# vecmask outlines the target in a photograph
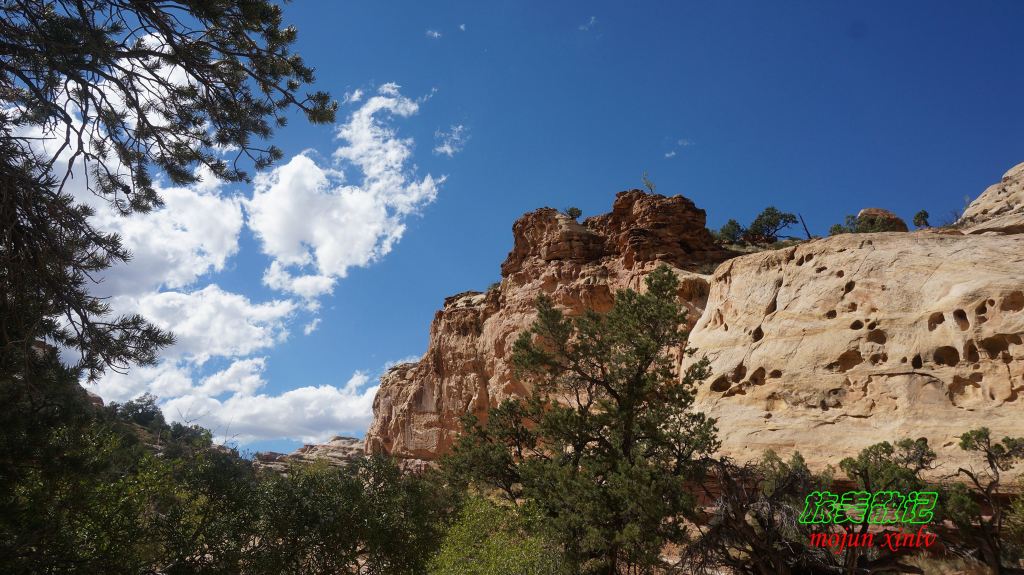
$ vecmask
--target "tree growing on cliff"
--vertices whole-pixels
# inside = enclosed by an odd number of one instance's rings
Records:
[[[743,237],[745,241],[756,244],[770,244],[776,242],[781,231],[798,222],[797,216],[791,213],[783,212],[773,206],[769,206],[760,213],[743,233]]]
[[[967,480],[967,484],[955,484],[945,499],[945,511],[955,524],[968,548],[977,550],[981,560],[996,573],[1011,572],[1006,570],[1010,560],[1024,558],[1024,542],[1016,537],[1016,529],[1007,529],[1007,515],[1014,511],[1014,506],[1024,508],[1024,504],[1017,500],[1008,507],[1002,483],[1002,474],[1024,460],[1024,438],[1005,437],[1000,441],[995,440],[988,428],[982,427],[967,432],[960,436],[960,448],[975,453],[981,458],[983,466],[979,469],[961,467],[957,471],[957,475]]]
[[[690,410],[696,383],[708,377],[707,363],[698,361],[679,379],[671,352],[683,346],[685,313],[678,299],[678,277],[665,265],[648,275],[645,294],[626,289],[617,292],[613,308],[606,314],[589,311],[569,319],[545,296],[537,301],[538,319],[517,339],[512,360],[521,381],[533,389],[527,398],[508,400],[490,412],[486,423],[469,416],[464,419],[465,430],[445,464],[454,474],[502,493],[512,502],[528,502],[539,509],[559,540],[575,572],[596,574],[647,573],[663,562],[659,555],[666,544],[684,542],[687,536],[684,520],[694,512],[695,501],[690,482],[703,474],[708,458],[718,447],[714,421]]]

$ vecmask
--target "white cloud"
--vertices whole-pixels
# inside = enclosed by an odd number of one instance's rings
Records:
[[[671,151],[665,153],[664,156],[666,158],[670,158],[674,157],[677,153],[675,150],[671,150]]]
[[[361,89],[356,89],[351,92],[345,93],[343,99],[343,103],[350,104],[354,104],[360,102],[362,99],[364,94]]]
[[[222,401],[200,391],[171,399],[162,405],[165,414],[172,420],[191,421],[209,428],[219,437],[234,439],[242,443],[263,439],[287,438],[310,443],[321,442],[336,434],[358,434],[364,431],[372,418],[372,405],[378,386],[368,386],[370,379],[364,372],[356,372],[343,387],[324,385],[302,387],[274,395],[237,392]],[[238,371],[245,378],[252,376],[253,372],[239,367]],[[262,364],[256,371],[262,371]]]
[[[464,23],[459,25],[459,30],[463,32],[465,32],[467,28],[466,27],[466,23],[465,25]]]
[[[692,146],[693,142],[687,139],[677,139],[672,149],[664,154],[664,158],[671,158],[676,156],[680,150],[680,148],[684,148]]]
[[[413,143],[411,138],[400,138],[387,122],[389,117],[408,117],[418,112],[419,103],[403,96],[397,83],[383,85],[338,128],[337,136],[343,143],[333,154],[335,165],[326,168],[304,153],[268,173],[256,176],[254,196],[246,205],[248,224],[261,241],[263,252],[275,259],[264,275],[264,284],[309,299],[331,292],[335,279],[346,277],[349,268],[367,266],[387,254],[404,233],[404,219],[433,201],[444,178],[434,179],[430,174],[418,180],[409,166]],[[347,166],[363,175],[359,183],[347,182],[344,170]]]
[[[435,131],[435,140],[437,144],[434,148],[434,153],[451,157],[463,149],[468,138],[467,130],[463,124],[452,125],[447,132],[440,130]]]
[[[588,31],[592,29],[596,25],[597,21],[596,16],[590,16],[588,20],[583,24],[582,24],[577,28],[581,31]]]
[[[286,300],[275,300],[264,303],[253,303],[244,295],[224,291],[214,283],[199,290],[188,293],[176,292],[163,292],[146,294],[133,302],[119,301],[116,307],[138,312],[158,327],[172,331],[176,337],[176,343],[164,352],[164,357],[186,359],[201,364],[213,357],[232,357],[245,356],[273,346],[287,339],[286,321],[296,308],[296,303]]]
[[[425,34],[428,38],[433,39],[438,39],[442,37],[442,33],[436,30],[430,29],[428,29]]]
[[[99,229],[118,233],[132,254],[131,262],[113,267],[104,274],[103,281],[94,292],[98,295],[138,294],[163,287],[176,289],[188,286],[207,273],[223,270],[229,258],[237,253],[239,236],[243,223],[241,198],[220,196],[221,184],[207,173],[201,183],[188,187],[158,188],[166,206],[146,214],[139,213],[128,217],[118,216],[104,206],[98,210],[94,221]]]
[[[313,320],[305,325],[303,329],[304,334],[308,336],[314,332],[315,332],[321,322],[321,318],[314,318]]]

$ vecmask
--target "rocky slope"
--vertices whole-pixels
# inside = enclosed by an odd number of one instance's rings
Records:
[[[712,361],[713,376],[700,389],[698,405],[718,417],[725,453],[744,459],[769,447],[785,453],[798,448],[812,463],[833,463],[871,443],[905,437],[926,437],[943,452],[950,471],[965,460],[953,443],[962,430],[986,424],[997,433],[1024,434],[1024,293],[1024,235],[1020,235],[1022,163],[970,206],[958,230],[843,235],[740,257],[716,247],[705,227],[704,213],[686,198],[648,195],[636,190],[618,194],[611,213],[578,223],[547,207],[525,215],[513,225],[514,247],[503,265],[500,286],[485,292],[467,292],[448,298],[432,322],[428,350],[420,361],[396,366],[382,379],[365,448],[413,460],[429,460],[448,450],[458,430],[461,413],[481,413],[506,397],[526,391],[513,381],[507,360],[514,337],[532,321],[535,296],[545,292],[571,313],[587,308],[608,309],[615,289],[640,286],[644,275],[661,263],[672,265],[683,280],[681,294],[695,323],[689,342]],[[711,276],[700,274],[722,262]]]

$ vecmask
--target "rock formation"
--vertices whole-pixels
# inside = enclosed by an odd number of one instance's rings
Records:
[[[812,464],[834,463],[877,441],[924,437],[942,454],[946,473],[967,461],[955,444],[956,434],[986,424],[997,434],[1024,435],[1024,236],[1012,235],[1024,217],[1021,200],[1024,163],[983,194],[963,215],[962,230],[929,230],[910,233],[847,234],[739,257],[716,246],[705,226],[704,212],[686,198],[648,195],[636,190],[618,194],[611,213],[577,222],[548,207],[525,215],[513,225],[514,247],[503,265],[500,285],[486,292],[467,292],[447,298],[432,322],[428,350],[420,361],[397,366],[383,376],[366,442],[367,450],[413,460],[432,460],[447,450],[460,429],[459,417],[466,412],[480,414],[506,397],[526,392],[512,377],[508,360],[514,338],[532,322],[535,297],[545,293],[570,313],[610,307],[615,289],[640,286],[644,275],[663,262],[673,267],[682,280],[681,294],[695,323],[689,342],[711,360],[713,375],[699,390],[697,405],[718,418],[724,453],[742,459],[758,456],[765,449],[800,450]]]
[[[857,213],[857,222],[868,226],[871,231],[884,231],[907,232],[909,229],[905,221],[894,213],[888,210],[880,208],[864,208]]]
[[[364,442],[359,439],[341,436],[336,436],[324,444],[306,445],[287,455],[274,452],[267,452],[257,453],[254,459],[254,463],[257,468],[269,469],[281,472],[285,471],[291,462],[308,463],[320,460],[324,460],[335,465],[344,465],[354,459],[364,455]]]
[[[966,209],[958,223],[966,234],[977,234],[991,232],[1019,234],[1024,233],[1024,162],[1007,171],[1000,182],[989,187]]]
[[[986,425],[999,434],[1024,435],[1024,312],[1024,242],[1021,237],[974,237],[927,232],[911,234],[845,234],[784,249],[738,257],[722,265],[713,276],[706,311],[691,332],[689,344],[711,360],[712,377],[698,391],[698,408],[718,418],[724,452],[739,457],[770,448],[781,451],[800,450],[811,464],[834,463],[877,441],[926,437],[952,473],[963,459],[955,438],[966,429]]]
[[[671,264],[682,278],[681,296],[687,303],[693,322],[701,315],[708,294],[706,277],[692,270],[710,268],[732,255],[716,246],[705,226],[705,213],[683,196],[665,197],[634,190],[618,194],[610,213],[578,222],[548,207],[524,215],[513,225],[514,247],[501,267],[502,279],[499,286],[486,292],[466,292],[447,298],[432,322],[427,352],[419,362],[395,366],[383,377],[374,405],[374,420],[367,435],[367,451],[391,453],[402,458],[433,459],[448,449],[461,427],[459,416],[468,412],[479,414],[508,397],[526,392],[513,378],[508,360],[515,337],[533,321],[535,298],[544,293],[573,314],[588,308],[609,310],[615,290],[626,287],[639,288],[643,277],[661,262]]]

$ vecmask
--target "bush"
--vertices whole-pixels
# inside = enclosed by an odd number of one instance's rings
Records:
[[[719,240],[724,243],[735,243],[739,242],[746,231],[735,219],[729,219],[720,229],[717,236]]]
[[[574,206],[570,206],[563,211],[563,214],[573,219],[573,220],[577,220],[582,214],[582,210]]]
[[[783,212],[772,206],[768,206],[757,216],[744,233],[744,239],[750,243],[759,244],[770,244],[779,240],[778,235],[784,229],[798,222],[797,215],[790,213]]]
[[[913,224],[918,228],[931,227],[928,220],[930,216],[926,210],[921,210],[914,215],[913,220]]]
[[[483,497],[475,496],[467,500],[456,521],[445,534],[438,554],[430,561],[428,572],[432,575],[519,575],[523,574],[556,575],[570,573],[560,550],[546,534],[534,511],[498,504]]]

